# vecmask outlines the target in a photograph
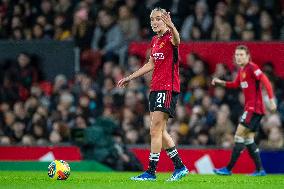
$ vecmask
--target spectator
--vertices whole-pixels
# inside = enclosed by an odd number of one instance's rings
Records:
[[[131,41],[139,40],[139,24],[137,19],[132,13],[130,9],[125,5],[119,7],[118,22],[119,25],[123,33],[124,37],[124,38],[127,42],[127,43]]]
[[[164,6],[172,15],[173,21],[182,28],[182,37],[186,40],[216,40],[220,41],[241,40],[276,40],[281,38],[283,12],[277,9],[279,3],[275,1],[266,1],[260,6],[257,1],[241,1],[237,3],[230,1],[194,1],[168,0],[162,1],[152,0],[148,1],[128,0],[123,1],[107,0],[100,1],[86,0],[82,1],[60,0],[55,4],[52,0],[35,1],[31,3],[26,1],[3,1],[0,5],[0,39],[16,40],[49,39],[62,40],[74,40],[76,44],[81,50],[81,72],[75,74],[74,78],[69,80],[63,75],[57,75],[47,94],[42,86],[40,70],[35,63],[33,57],[26,53],[20,53],[15,64],[11,61],[1,62],[0,77],[0,144],[7,145],[13,144],[40,145],[58,144],[62,142],[70,143],[69,132],[70,128],[87,129],[93,126],[102,115],[113,119],[119,124],[120,134],[111,136],[117,141],[115,148],[123,165],[129,165],[131,158],[122,143],[131,144],[142,144],[149,143],[149,137],[145,135],[149,130],[149,114],[145,113],[148,107],[147,98],[149,91],[145,84],[150,82],[151,73],[140,79],[132,82],[124,89],[117,89],[115,83],[126,75],[137,70],[143,64],[144,58],[134,54],[128,55],[128,60],[121,53],[128,43],[134,40],[147,39],[151,36],[148,21],[148,9],[158,5]],[[208,145],[215,144],[222,147],[231,147],[233,143],[232,132],[232,124],[237,122],[241,113],[244,100],[242,95],[237,91],[231,91],[225,94],[223,88],[211,89],[208,81],[212,75],[229,81],[235,73],[230,73],[224,62],[216,64],[216,71],[212,74],[208,72],[206,62],[198,55],[192,51],[187,57],[186,63],[181,68],[181,98],[177,107],[177,118],[169,122],[169,131],[172,135],[174,140],[182,144]],[[284,121],[283,82],[281,78],[276,77],[274,68],[271,63],[263,64],[263,70],[274,84],[275,92],[279,107],[279,115],[269,115],[262,121],[263,129],[259,139],[261,146],[269,148],[283,148],[283,125]]]
[[[259,23],[260,21],[260,31],[259,29],[260,35],[260,39],[266,41],[270,41],[274,39],[276,34],[272,26],[273,26],[273,22],[271,17],[270,16],[266,11],[262,11],[260,14]]]
[[[24,52],[23,52],[19,54],[17,58],[18,68],[18,79],[20,83],[24,88],[29,90],[33,83],[35,83],[39,81],[39,70],[32,64],[30,55]]]
[[[211,35],[212,39],[222,41],[230,41],[232,38],[232,30],[230,24],[226,22],[221,22],[223,23],[214,23],[216,24],[216,28],[215,25]],[[217,17],[216,19],[218,19]]]
[[[194,14],[187,17],[184,22],[182,27],[181,34],[181,38],[186,41],[190,40],[190,34],[194,25],[198,25],[201,30],[202,36],[206,36],[207,38],[208,32],[208,31],[212,23],[212,19],[207,10],[208,9],[207,5],[204,1],[200,0],[196,2]]]
[[[100,10],[98,14],[98,24],[96,28],[95,29],[92,42],[92,48],[95,50],[100,52],[100,53],[103,57],[103,61],[112,60],[117,60],[117,57],[121,51],[120,51],[123,46],[124,41],[123,34],[120,27],[119,26],[116,22],[113,15],[108,11],[106,10]]]
[[[91,22],[88,18],[89,17],[88,12],[89,11],[85,8],[80,8],[82,9],[77,10],[74,15],[73,22],[72,31],[72,35],[75,41],[77,46],[82,50],[86,50],[90,48],[91,46],[91,41],[93,33],[94,28],[92,23]]]
[[[266,140],[261,141],[260,146],[262,146],[264,148],[274,149],[283,148],[284,144],[284,142],[283,133],[279,127],[272,127],[269,132],[268,135],[268,139]]]
[[[217,120],[216,124],[210,131],[210,135],[212,138],[216,143],[216,145],[226,147],[232,147],[232,146],[233,143],[228,144],[223,142],[227,141],[227,139],[226,139],[230,134],[232,139],[233,137],[233,133],[235,129],[233,124],[230,119],[230,113],[228,112],[226,112],[229,111],[228,105],[226,108],[226,111],[218,111],[217,116]],[[222,105],[223,107],[227,105],[225,105]],[[226,146],[223,146],[224,145]]]
[[[232,38],[236,40],[240,40],[241,39],[241,35],[242,33],[246,28],[247,22],[242,14],[239,13],[235,15],[234,20],[234,25],[232,34],[233,36]]]

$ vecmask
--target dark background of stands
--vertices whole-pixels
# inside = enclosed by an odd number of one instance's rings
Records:
[[[133,42],[148,43],[153,35],[148,18],[152,9],[158,5],[171,12],[172,19],[180,32],[183,43],[214,41],[219,42],[245,41],[280,42],[284,39],[284,0],[278,0],[160,0],[49,0],[1,0],[0,5],[0,38],[16,50],[12,50],[1,45],[0,60],[0,145],[45,145],[74,144],[79,145],[87,152],[84,157],[93,157],[99,144],[100,152],[110,156],[107,163],[113,163],[112,158],[124,160],[132,157],[125,145],[142,145],[149,144],[149,124],[148,101],[150,74],[131,82],[126,89],[116,88],[117,81],[141,67],[147,60],[149,53],[142,55],[129,52],[129,45]],[[222,88],[213,89],[210,83],[213,76],[228,80],[233,79],[236,73],[235,67],[226,67],[231,62],[214,62],[215,70],[209,70],[206,57],[192,51],[185,56],[181,68],[181,92],[177,107],[176,118],[169,121],[168,130],[178,144],[204,147],[213,146],[229,149],[233,144],[233,134],[243,109],[243,98],[239,90],[226,91]],[[269,60],[260,65],[273,84],[279,112],[273,113],[268,111],[262,122],[262,126],[256,140],[262,148],[281,149],[284,145],[283,133],[284,113],[283,79],[275,74],[276,65],[284,63]],[[94,137],[101,137],[111,142],[90,144],[81,141],[86,131],[94,129],[105,133]],[[78,60],[81,68],[75,67],[76,55],[68,44],[72,44],[80,50]],[[110,121],[113,129],[105,130],[102,120]],[[23,49],[16,46],[23,43],[31,44],[31,46]],[[49,48],[39,43],[51,45],[58,44],[49,52]],[[264,92],[265,103],[267,98]]]

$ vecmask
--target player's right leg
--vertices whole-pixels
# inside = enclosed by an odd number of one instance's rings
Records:
[[[142,181],[151,181],[156,180],[156,174],[155,176],[157,166],[159,159],[160,154],[162,147],[162,133],[166,124],[168,119],[168,115],[166,113],[159,111],[155,111],[150,113],[151,125],[150,125],[151,145],[151,152],[149,158],[149,165],[147,171],[143,173],[140,175],[133,177],[131,177],[131,180]]]
[[[232,173],[231,171],[238,159],[241,153],[244,149],[245,147],[244,143],[246,134],[250,131],[240,123],[237,128],[237,130],[234,138],[235,144],[235,145],[232,152],[231,158],[229,164],[225,167],[218,169],[214,169],[213,172],[219,175],[231,175]]]

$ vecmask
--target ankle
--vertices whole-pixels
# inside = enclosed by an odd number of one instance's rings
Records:
[[[153,171],[147,170],[146,172],[151,175],[155,176],[155,173],[151,172]]]

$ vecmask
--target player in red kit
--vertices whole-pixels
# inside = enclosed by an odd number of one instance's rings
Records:
[[[172,22],[169,14],[164,9],[158,8],[154,8],[150,14],[151,26],[153,30],[157,35],[152,38],[151,45],[151,55],[148,62],[142,67],[134,73],[118,82],[118,86],[122,87],[129,83],[128,82],[153,70],[149,99],[151,127],[150,125],[151,145],[151,152],[149,158],[149,165],[147,171],[130,179],[143,181],[148,180],[156,180],[156,176],[155,174],[160,154],[162,148],[166,150],[167,154],[173,162],[175,169],[174,173],[167,181],[176,181],[188,174],[188,170],[184,165],[181,160],[174,143],[166,128],[168,119],[169,117],[173,117],[175,112],[175,108],[180,90],[179,69],[178,48],[180,41],[179,33]]]
[[[250,54],[248,48],[245,46],[241,45],[236,48],[235,53],[235,61],[240,67],[236,78],[233,82],[229,82],[225,81],[215,78],[211,81],[213,85],[219,85],[224,86],[227,88],[236,88],[241,87],[244,94],[245,100],[245,107],[235,134],[235,145],[232,152],[231,159],[229,163],[226,167],[219,169],[215,169],[214,172],[219,175],[231,175],[231,171],[242,151],[246,147],[249,153],[255,164],[256,170],[251,176],[265,176],[266,174],[265,170],[263,169],[258,148],[254,141],[255,134],[259,127],[261,119],[265,112],[264,107],[262,96],[262,92],[261,88],[263,84],[270,99],[270,108],[272,111],[276,111],[276,105],[274,99],[273,91],[270,82],[266,76],[259,68],[256,64],[250,61]]]

